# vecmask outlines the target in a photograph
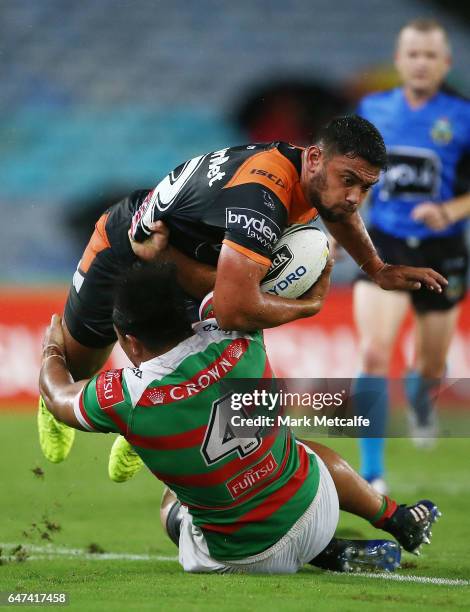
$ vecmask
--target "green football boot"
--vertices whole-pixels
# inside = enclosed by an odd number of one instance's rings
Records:
[[[37,423],[38,423],[39,441],[41,449],[45,457],[50,461],[54,463],[60,463],[66,459],[72,447],[75,436],[75,430],[67,425],[60,422],[50,413],[46,406],[42,397],[40,395],[39,399]]]
[[[142,460],[132,447],[123,436],[119,435],[114,442],[110,453],[108,467],[108,473],[111,480],[118,483],[130,480],[144,465]]]

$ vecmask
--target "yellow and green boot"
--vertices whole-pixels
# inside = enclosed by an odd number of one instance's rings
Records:
[[[75,436],[75,430],[67,425],[60,422],[50,413],[46,406],[42,397],[40,395],[39,399],[37,423],[38,423],[39,440],[41,449],[45,457],[50,461],[54,463],[59,463],[65,460],[71,450]]]
[[[143,461],[124,437],[119,435],[114,442],[110,453],[108,467],[108,473],[111,480],[118,483],[127,481],[133,477],[143,466]]]

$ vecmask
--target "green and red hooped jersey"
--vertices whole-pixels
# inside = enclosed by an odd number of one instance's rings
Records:
[[[230,379],[273,378],[267,357],[261,333],[248,334],[221,331],[213,318],[194,325],[195,334],[165,354],[141,364],[139,368],[128,368],[104,371],[90,380],[75,402],[75,413],[82,426],[91,431],[120,433],[132,444],[149,469],[173,490],[192,515],[194,524],[200,527],[206,539],[210,553],[215,559],[230,560],[240,559],[266,550],[283,536],[308,508],[317,493],[319,476],[316,458],[297,443],[291,429],[281,426],[260,436],[255,427],[252,437],[240,438],[219,433],[227,429],[225,420],[230,412]]]

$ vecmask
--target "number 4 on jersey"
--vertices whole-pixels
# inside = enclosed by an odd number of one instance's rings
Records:
[[[237,437],[233,430],[231,423],[231,417],[240,413],[232,411],[231,402],[232,392],[213,402],[211,414],[201,451],[206,462],[209,466],[236,451],[241,458],[248,456],[261,446],[262,441],[258,433],[261,428],[257,426],[243,429],[248,430],[252,436],[243,438]],[[239,411],[243,416],[247,416],[243,411]]]

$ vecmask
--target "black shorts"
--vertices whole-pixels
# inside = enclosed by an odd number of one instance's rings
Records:
[[[459,234],[451,237],[427,239],[419,241],[412,239],[400,239],[387,234],[376,228],[369,228],[369,234],[380,256],[385,262],[390,264],[432,268],[447,278],[449,284],[440,295],[425,288],[409,292],[414,310],[421,313],[432,311],[443,311],[448,310],[465,298],[467,287],[468,255],[464,234]],[[361,272],[355,280],[371,280],[368,276]]]
[[[85,346],[92,348],[103,348],[116,342],[117,337],[113,327],[112,316],[115,283],[122,272],[139,261],[133,252],[129,242],[128,236],[132,215],[139,203],[147,195],[148,189],[133,194],[109,209],[103,214],[95,225],[95,229],[76,270],[66,303],[64,317],[68,329],[75,340]],[[198,320],[199,302],[184,294],[187,315],[191,322]]]
[[[67,327],[74,339],[84,346],[95,348],[103,348],[117,341],[112,322],[112,314],[115,282],[122,271],[137,261],[128,239],[128,230],[137,199],[148,191],[141,193],[135,192],[129,197],[108,209],[100,218],[75,272],[65,307],[64,317]]]

